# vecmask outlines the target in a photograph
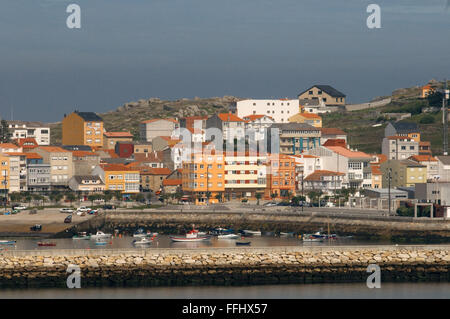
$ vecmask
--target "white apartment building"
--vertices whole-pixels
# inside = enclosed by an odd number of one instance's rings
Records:
[[[20,156],[18,155],[6,154],[9,158],[10,167],[9,186],[9,192],[20,192]]]
[[[268,130],[276,121],[270,116],[262,114],[257,114],[255,115],[248,115],[243,117],[243,120],[246,121],[245,126],[246,131],[249,136],[251,131],[253,135],[252,137],[257,141],[261,141],[267,139]]]
[[[242,153],[227,154],[225,153],[225,164],[224,168],[225,172],[225,190],[232,200],[233,199],[239,197],[255,197],[256,192],[264,193],[267,184],[267,180],[266,173],[267,175],[266,165],[267,157],[258,154]]]
[[[17,139],[21,138],[34,138],[39,145],[50,145],[50,128],[42,123],[40,122],[15,121],[14,121],[8,121],[8,127],[13,137]]]
[[[275,123],[289,123],[289,118],[294,115],[300,112],[299,104],[299,100],[297,99],[292,100],[288,99],[260,100],[250,99],[252,100],[245,100],[236,102],[236,115],[241,118],[246,116],[253,115],[264,115],[272,117]]]
[[[412,138],[404,136],[390,136],[383,138],[382,144],[382,154],[387,155],[388,159],[395,160],[402,160],[407,159],[412,156],[419,154],[419,143]]]

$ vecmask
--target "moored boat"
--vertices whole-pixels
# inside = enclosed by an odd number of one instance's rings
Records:
[[[251,245],[251,241],[239,240],[235,242],[235,244],[240,246],[241,245]]]
[[[239,238],[239,235],[235,234],[226,234],[222,235],[218,235],[217,238],[220,239],[235,239]]]
[[[14,244],[17,242],[14,240],[0,240],[0,244]]]
[[[88,240],[90,239],[90,235],[86,235],[88,234],[85,232],[79,232],[78,234],[73,236],[72,239],[77,240]]]
[[[256,236],[261,236],[261,231],[245,230],[243,230],[243,232],[245,235]]]
[[[292,237],[294,236],[294,232],[280,232],[280,236],[283,237]]]
[[[180,237],[170,236],[170,239],[175,242],[188,242],[205,241],[210,239],[210,236],[199,236],[197,230],[193,229],[186,234],[185,237]]]
[[[133,244],[136,245],[149,245],[151,244],[153,239],[149,239],[146,237],[144,237],[139,240],[133,240]]]
[[[56,243],[46,242],[39,242],[37,243],[38,245],[39,246],[47,247],[56,246]]]
[[[112,234],[106,234],[100,231],[97,231],[95,235],[90,235],[90,238],[93,239],[103,239],[112,237]]]

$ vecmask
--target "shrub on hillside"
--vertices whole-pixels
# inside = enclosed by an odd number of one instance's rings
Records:
[[[420,119],[420,124],[431,124],[435,122],[435,118],[431,115],[426,115]]]

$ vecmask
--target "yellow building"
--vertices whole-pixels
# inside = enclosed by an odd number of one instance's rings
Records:
[[[103,147],[103,120],[96,113],[90,112],[80,112],[76,111],[64,117],[62,121],[62,145],[85,145],[93,147]]]
[[[1,153],[0,154],[0,179],[1,177],[0,184],[0,195],[1,193],[4,197],[4,194],[8,192],[9,188],[10,167],[10,161],[9,157]],[[3,198],[0,199],[1,200],[3,200]]]
[[[106,164],[108,165],[98,166],[93,170],[93,175],[99,176],[105,185],[105,190],[116,191],[120,191],[124,194],[140,193],[140,173],[138,169],[128,167],[122,164]]]
[[[320,128],[322,127],[322,118],[318,115],[317,114],[304,112],[305,113],[298,113],[289,118],[289,122],[294,123],[305,123],[311,125],[315,127]]]
[[[191,200],[198,204],[214,203],[218,203],[223,196],[225,189],[225,166],[223,154],[222,152],[218,153],[213,152],[211,153],[207,153],[209,152],[192,154],[191,159],[183,163],[182,180],[182,188],[184,193],[189,196]]]
[[[427,179],[427,166],[408,159],[406,160],[389,160],[381,164],[380,168],[383,174],[383,178],[382,183],[383,188],[387,188],[389,184],[388,180],[389,174],[389,169],[391,172],[391,187],[411,187],[418,183],[426,183]]]

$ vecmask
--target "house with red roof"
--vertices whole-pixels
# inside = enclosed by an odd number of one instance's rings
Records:
[[[103,140],[103,148],[106,149],[115,149],[116,143],[121,142],[132,142],[133,140],[133,135],[129,132],[104,132],[103,135],[104,135]]]
[[[304,189],[308,191],[313,190],[317,191],[319,190],[325,193],[332,194],[336,190],[342,189],[343,181],[344,181],[345,173],[325,170],[317,170],[310,174],[304,178]]]
[[[239,140],[245,138],[245,121],[241,118],[231,113],[220,113],[214,115],[207,120],[206,125],[207,130],[217,129],[218,133],[223,132],[221,137],[218,136],[214,138],[227,141],[235,139]]]
[[[427,167],[427,180],[430,181],[438,177],[439,177],[438,160],[437,158],[430,155],[414,155],[408,158],[411,160],[423,165]]]

